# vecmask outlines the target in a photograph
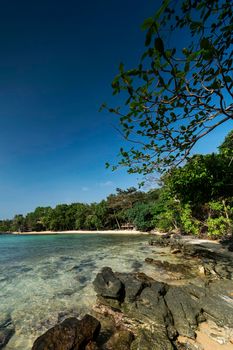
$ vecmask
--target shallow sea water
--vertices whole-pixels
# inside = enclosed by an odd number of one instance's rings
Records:
[[[67,317],[72,316],[82,317],[91,307],[95,301],[95,294],[92,284],[93,279],[103,266],[110,266],[115,271],[125,272],[142,271],[155,278],[162,279],[159,270],[143,262],[150,254],[157,259],[173,261],[177,259],[169,253],[167,248],[158,248],[148,245],[148,236],[79,234],[81,235],[41,235],[35,236],[25,235],[0,235],[0,322],[10,317],[15,328],[15,333],[4,349],[9,350],[30,350],[35,339],[53,325]]]

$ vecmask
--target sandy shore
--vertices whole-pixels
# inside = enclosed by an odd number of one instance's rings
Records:
[[[77,230],[72,230],[68,231],[43,231],[39,232],[35,231],[25,232],[12,232],[12,234],[21,235],[46,235],[65,234],[117,234],[115,235],[122,234],[131,234],[135,235],[148,234],[148,232],[143,232],[135,230],[105,230],[97,231]]]

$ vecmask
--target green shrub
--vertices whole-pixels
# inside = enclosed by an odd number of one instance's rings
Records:
[[[198,235],[200,231],[200,222],[192,216],[192,211],[190,205],[191,204],[186,204],[181,210],[180,218],[182,227],[182,230],[186,233],[194,235]]]
[[[174,227],[173,215],[172,211],[167,211],[159,215],[157,222],[157,228],[162,231],[169,231],[173,229]]]
[[[215,237],[218,236],[220,237],[229,233],[232,233],[232,222],[228,219],[222,216],[218,216],[220,217],[212,218],[208,218],[206,222],[208,229],[208,235],[211,236]]]

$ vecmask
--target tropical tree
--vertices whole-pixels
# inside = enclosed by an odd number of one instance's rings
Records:
[[[129,222],[133,224],[139,230],[144,231],[148,231],[154,228],[153,221],[153,205],[150,203],[137,203],[135,206],[127,211],[126,216]]]
[[[138,191],[135,187],[130,187],[129,189],[123,190],[119,188],[116,189],[116,194],[112,194],[107,197],[107,205],[110,211],[110,215],[114,218],[117,225],[117,229],[121,227],[121,223],[125,221],[125,211],[128,209],[132,208],[135,203],[143,201],[145,195],[142,191]]]
[[[19,214],[15,215],[12,221],[12,231],[16,231],[21,232],[25,231],[27,229],[25,223],[25,219],[23,215],[22,214]]]
[[[31,231],[39,231],[46,230],[47,228],[47,218],[49,215],[50,212],[51,214],[52,208],[50,207],[38,207],[33,211],[35,212],[28,213],[25,218],[25,224],[28,230]]]
[[[233,76],[233,49],[232,45],[233,19],[233,3],[229,0],[164,0],[162,5],[155,15],[144,21],[143,28],[146,32],[145,49],[138,66],[131,69],[125,69],[124,65],[120,64],[119,73],[112,82],[113,94],[123,93],[125,104],[122,108],[110,108],[105,105],[111,113],[116,114],[119,118],[119,131],[125,139],[131,142],[131,147],[125,149],[121,148],[118,166],[127,166],[130,173],[139,173],[148,174],[156,171],[163,171],[170,167],[178,164],[187,159],[194,145],[202,138],[223,124],[233,120]]]
[[[85,222],[86,218],[90,213],[90,208],[88,204],[78,203],[76,205],[75,223],[75,229],[80,230],[85,228]]]
[[[0,232],[2,233],[6,233],[11,231],[12,229],[12,221],[10,220],[0,220]]]
[[[173,198],[179,199],[182,203],[202,204],[212,200],[216,200],[233,196],[233,187],[232,183],[233,173],[233,163],[229,164],[229,159],[219,154],[212,153],[214,154],[200,155],[194,155],[183,167],[175,168],[170,171],[163,177],[165,188]]]
[[[219,150],[220,154],[221,154],[229,158],[230,163],[232,162],[233,160],[233,130],[231,130],[229,134],[225,137],[224,142],[219,146]],[[229,167],[230,165],[229,163]]]

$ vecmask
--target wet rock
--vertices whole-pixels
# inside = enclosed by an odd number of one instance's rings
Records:
[[[109,298],[103,297],[100,295],[98,295],[98,299],[99,303],[103,304],[104,305],[111,308],[116,311],[121,309],[121,305],[122,303],[118,300],[113,298]]]
[[[180,335],[195,339],[195,331],[197,327],[197,321],[198,317],[201,312],[201,308],[199,303],[197,300],[193,300],[187,292],[181,287],[169,287],[168,291],[165,296],[166,303],[173,317],[174,323],[175,328]]]
[[[224,237],[220,240],[220,242],[224,247],[228,247],[226,248],[231,252],[233,252],[233,235],[228,235]]]
[[[142,332],[140,336],[141,337],[140,344],[141,347],[141,343],[145,344],[145,349],[148,341],[153,341],[153,349],[172,349],[171,343],[169,339],[173,339],[177,333],[173,326],[173,320],[170,311],[167,307],[163,297],[166,292],[167,286],[164,284],[159,282],[155,282],[149,287],[144,289],[141,294],[137,302],[137,306],[136,313],[137,317],[141,317],[145,323],[149,321],[150,325],[151,332]]]
[[[91,342],[87,344],[85,348],[85,350],[100,350],[99,346],[95,343],[97,342]]]
[[[200,299],[200,302],[202,306],[204,315],[205,315],[207,319],[210,319],[214,321],[217,325],[222,326],[226,326],[233,327],[233,300],[228,299],[223,296],[221,296],[213,294],[207,294],[206,296]]]
[[[217,280],[213,281],[210,281],[212,282],[208,284],[208,292],[211,294],[216,294],[218,295],[227,296],[232,299],[232,303],[233,301],[233,281],[231,280]]]
[[[206,296],[206,287],[204,283],[202,286],[200,286],[193,284],[189,284],[183,287],[183,288],[190,296],[193,300],[197,300],[197,301],[201,298]]]
[[[132,341],[133,343],[134,337],[133,333],[127,330],[118,330],[112,335],[106,344],[106,348],[108,349],[121,350],[130,350],[131,345]]]
[[[136,339],[132,344],[130,349],[133,350],[139,350],[137,349],[144,350],[173,350],[174,348],[172,344],[163,332],[162,332],[158,329],[156,329],[156,331],[144,329],[141,329]]]
[[[222,326],[226,326],[233,327],[233,289],[233,281],[225,280],[219,281],[212,281],[209,285],[204,288],[199,287],[194,285],[190,285],[183,287],[183,291],[188,292],[192,300],[196,301],[196,306],[201,308],[202,312],[199,315],[198,322],[208,319],[213,320],[217,325]]]
[[[170,246],[172,253],[180,253],[187,259],[192,259],[192,263],[195,260],[200,267],[200,274],[204,275],[211,279],[233,279],[233,254],[226,248],[229,248],[231,244],[233,245],[232,237],[228,238],[226,242],[222,242],[222,244],[207,240],[193,239],[195,238],[187,236],[185,237],[180,236],[177,238],[174,234],[170,239],[165,239],[160,236],[154,239],[153,240],[153,245],[164,246]],[[147,262],[156,264],[156,262],[150,261],[147,258]],[[161,263],[157,262],[158,266]],[[166,268],[165,264],[163,268]]]
[[[233,243],[230,243],[228,247],[228,250],[231,252],[233,252]]]
[[[75,318],[69,318],[57,325],[50,329],[36,340],[33,345],[32,350],[77,350],[82,349],[91,341],[96,339],[100,331],[100,325],[99,321],[95,318],[89,315],[85,315],[81,321]]]
[[[107,267],[105,267],[100,271],[102,272],[98,273],[93,283],[95,291],[97,292],[97,295],[99,295],[103,297],[115,299],[120,300],[124,298],[124,287],[122,283],[116,276],[113,272],[111,268]]]
[[[165,247],[170,245],[170,236],[165,235],[161,236],[160,235],[158,236],[155,235],[149,242],[149,245],[155,246],[153,245],[158,246]]]
[[[135,261],[131,264],[133,265],[131,266],[133,270],[137,270],[143,266],[141,262],[137,261]]]
[[[3,349],[5,345],[9,342],[10,338],[13,336],[14,332],[14,328],[12,327],[5,327],[7,328],[3,328],[1,329],[0,327],[0,349]]]
[[[187,251],[195,256],[195,265],[199,267],[199,273],[202,273],[202,278],[193,279],[191,283],[185,285],[175,286],[153,280],[144,274],[126,273],[113,273],[111,269],[104,269],[111,278],[105,278],[101,275],[100,283],[101,288],[96,288],[96,290],[103,292],[99,301],[106,305],[110,301],[117,302],[117,313],[111,308],[112,312],[116,314],[121,323],[126,318],[128,324],[135,335],[135,339],[132,343],[130,349],[132,350],[141,349],[163,350],[178,349],[199,349],[195,340],[198,327],[204,321],[213,321],[218,327],[227,327],[233,330],[233,281],[228,278],[233,273],[232,258],[229,252],[226,256],[218,245],[214,246],[212,242],[207,248],[199,244],[192,248],[193,244],[187,244]],[[166,261],[162,262],[158,260],[147,258],[146,261],[174,273],[180,272],[188,274],[187,270],[193,268],[191,263],[175,265]],[[116,280],[115,293],[106,293],[105,289],[109,288],[107,280],[111,280],[114,286]],[[189,342],[183,343],[179,343],[178,338],[180,338],[189,339]],[[179,249],[183,249],[184,243],[179,239]],[[193,258],[190,259],[193,264]]]
[[[187,274],[190,273],[190,266],[183,264],[174,264],[167,261],[156,260],[152,258],[146,258],[145,261],[146,262],[150,264],[154,265],[167,271],[176,272],[183,274]]]
[[[125,302],[129,302],[130,303],[136,300],[137,296],[139,296],[142,291],[145,287],[149,286],[150,284],[151,283],[146,280],[145,280],[143,275],[139,275],[127,273],[119,273],[115,275],[120,279],[120,280],[124,286],[125,296]]]
[[[231,273],[227,267],[223,264],[219,263],[216,263],[214,269],[218,276],[223,279],[231,279]]]
[[[13,335],[15,331],[12,322],[11,317],[8,315],[4,314],[0,316],[0,349],[1,349],[8,343],[10,339]]]
[[[149,318],[153,320],[152,321],[165,327],[165,319],[167,318],[168,312],[167,308],[164,302],[162,295],[164,291],[164,284],[159,282],[155,282],[151,287],[148,287],[143,290],[138,300],[137,301],[137,310],[141,316],[147,319]]]

